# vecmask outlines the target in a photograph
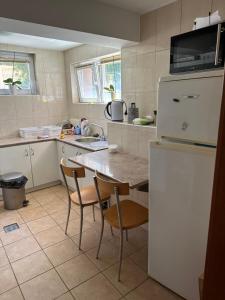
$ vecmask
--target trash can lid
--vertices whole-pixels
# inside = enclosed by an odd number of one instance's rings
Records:
[[[0,180],[4,182],[8,182],[13,181],[22,177],[23,177],[23,174],[19,172],[9,172],[11,173],[7,173],[0,176]]]

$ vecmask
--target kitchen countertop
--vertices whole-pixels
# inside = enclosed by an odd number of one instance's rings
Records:
[[[81,148],[91,151],[97,151],[105,149],[107,149],[107,144],[106,146],[101,145],[99,146],[88,144],[84,144],[76,141],[76,139],[82,138],[82,136],[76,135],[69,135],[62,139],[61,139],[57,137],[53,137],[41,139],[34,138],[32,139],[27,139],[19,137],[15,137],[4,139],[0,139],[0,148],[12,146],[28,144],[33,143],[43,142],[50,141],[57,141],[65,143],[71,145]]]
[[[147,183],[148,181],[148,160],[143,158],[138,157],[125,152],[110,153],[108,150],[103,150],[101,151],[81,155],[69,158],[69,160],[86,168],[93,171],[97,170],[99,172],[109,178],[122,182],[128,182],[131,189],[132,188],[136,188]]]

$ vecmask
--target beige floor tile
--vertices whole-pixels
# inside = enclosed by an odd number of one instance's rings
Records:
[[[54,266],[56,266],[65,262],[80,254],[81,253],[79,250],[77,245],[69,239],[66,239],[66,240],[44,249],[44,251]]]
[[[122,281],[118,282],[118,264],[114,265],[106,270],[105,269],[104,274],[120,292],[120,293],[124,295],[139,285],[146,280],[147,276],[147,274],[143,271],[134,263],[128,258],[124,260],[123,259],[122,265],[121,276],[121,280]]]
[[[24,299],[19,288],[20,287],[15,287],[17,288],[14,288],[0,295],[0,300],[22,300]]]
[[[41,249],[37,242],[33,237],[28,237],[13,243],[6,246],[5,247],[6,252],[11,263],[17,260],[25,257]]]
[[[0,233],[0,237],[3,244],[4,245],[6,245],[14,242],[27,237],[31,235],[31,233],[29,229],[26,224],[21,224],[19,228],[10,232],[1,231]]]
[[[36,198],[40,196],[44,196],[52,193],[51,188],[50,186],[50,188],[46,188],[39,190],[35,191],[31,193],[32,197],[36,199]]]
[[[54,192],[63,191],[61,190],[66,190],[64,186],[62,184],[58,184],[49,188],[49,191]]]
[[[55,203],[62,202],[60,198],[55,194],[51,192],[47,193],[43,195],[35,196],[36,201],[43,206],[47,205],[51,203],[51,204]]]
[[[76,219],[74,219],[69,221],[69,223],[67,231],[68,236],[72,237],[79,234],[80,230],[80,218]],[[84,221],[83,226],[83,232],[84,232],[92,227],[91,226],[87,221]],[[60,228],[61,227],[63,231],[65,231],[66,223],[62,223],[64,224],[60,224]]]
[[[52,203],[54,204],[50,203],[49,203],[43,206],[43,208],[48,214],[52,214],[62,211],[66,211],[67,209],[68,208],[66,203],[60,200],[57,200],[59,201]]]
[[[66,223],[68,214],[68,210],[66,209],[67,210],[60,211],[53,214],[51,214],[51,216],[55,221],[57,224],[61,224]],[[71,221],[75,219],[79,219],[80,218],[79,214],[78,214],[72,209],[71,209],[69,221]]]
[[[27,224],[31,232],[34,234],[38,233],[44,230],[46,230],[55,226],[56,226],[56,224],[54,220],[51,217],[47,216],[46,216],[39,219],[32,221],[28,222]]]
[[[31,208],[35,208],[40,206],[40,204],[33,198],[31,198],[26,200],[29,200],[29,202],[27,206],[25,207],[23,207],[17,210],[19,212],[26,211],[29,207],[29,209]]]
[[[70,292],[68,292],[63,295],[55,299],[60,300],[74,300],[74,299]]]
[[[181,300],[182,298],[172,293],[172,292],[158,284],[158,283],[150,279],[148,279],[142,284],[137,288],[125,296],[127,300],[150,300],[148,299],[157,300]]]
[[[28,256],[13,263],[12,262],[12,267],[19,283],[20,284],[33,278],[36,276],[41,274],[53,268],[52,264],[51,264],[46,256],[43,252],[44,251],[39,251]]]
[[[72,290],[71,292],[74,296],[76,300],[89,300],[87,299],[96,300],[116,300],[121,298],[120,294],[113,286],[102,274],[98,274],[98,275],[85,282]]]
[[[115,240],[111,240],[106,242],[103,242],[101,245],[100,251],[98,260],[97,258],[96,260],[97,247],[90,250],[85,253],[100,270],[104,270],[119,261],[119,241],[117,237]],[[124,243],[124,249],[123,256],[124,258],[134,252],[134,248],[127,243]]]
[[[100,231],[98,232],[94,229],[90,228],[92,229],[88,229],[82,233],[81,249],[84,251],[87,251],[98,246],[99,242],[100,235]],[[72,238],[76,243],[78,246],[79,242],[79,235],[77,235]],[[103,240],[106,240],[104,237]]]
[[[57,243],[64,240],[68,238],[59,226],[56,226],[51,228],[40,232],[36,234],[35,233],[35,237],[42,248],[45,248]]]
[[[27,222],[38,219],[47,215],[46,211],[40,206],[39,207],[33,208],[31,208],[27,207],[27,210],[25,210],[21,212],[19,212],[25,222]]]
[[[20,215],[15,211],[5,211],[0,213],[0,230],[3,230],[3,227],[7,225],[15,223],[22,224],[24,223],[24,221]]]
[[[148,269],[148,249],[149,248],[145,247],[140,250],[139,250],[130,256],[130,259],[133,261],[147,273]]]
[[[63,199],[68,197],[67,192],[65,188],[62,189],[57,191],[56,191],[58,198],[59,196],[62,200]]]
[[[14,275],[10,265],[6,265],[8,266],[1,267],[0,270],[0,294],[5,292],[17,286],[17,283]]]
[[[21,285],[21,289],[25,299],[30,300],[38,300],[42,299],[46,300],[50,300],[54,299],[67,292],[67,289],[55,270],[51,270],[39,276],[38,276],[31,280],[26,282]]]
[[[143,248],[143,247],[148,245],[148,231],[140,227],[137,227],[139,228],[129,230],[128,233],[128,239],[129,243],[130,243],[137,249]]]
[[[0,267],[4,266],[8,264],[9,264],[9,262],[4,249],[2,246],[0,249]]]
[[[98,270],[92,262],[84,255],[80,255],[76,257],[57,267],[56,269],[60,276],[63,280],[69,289],[71,289],[81,283],[87,280],[99,272]]]

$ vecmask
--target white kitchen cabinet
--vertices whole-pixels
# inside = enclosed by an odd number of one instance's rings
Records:
[[[56,142],[54,141],[49,141],[45,142],[37,143],[30,144],[30,153],[32,169],[33,178],[33,182],[34,186],[39,186],[48,183],[53,182],[58,180],[58,166],[57,151]]]
[[[28,178],[28,181],[25,188],[29,188],[33,187],[32,173],[29,150],[29,144],[25,144],[27,145],[21,145],[8,147],[0,148],[0,174],[2,174],[10,172],[20,172]]]
[[[71,145],[61,142],[57,142],[58,156],[58,161],[59,165],[62,157],[63,158],[67,159],[71,157],[75,157],[75,156],[87,153],[91,152],[90,151]],[[94,173],[86,169],[85,171],[86,173],[86,177],[84,178],[80,178],[79,181],[80,188],[81,188],[88,185],[93,184],[93,175]],[[75,183],[73,178],[67,178],[67,180],[68,184],[71,189],[76,190]],[[59,177],[62,182],[64,182],[61,172],[60,168],[58,169],[59,175]],[[74,166],[75,164],[71,162],[68,161],[67,164],[71,166]]]

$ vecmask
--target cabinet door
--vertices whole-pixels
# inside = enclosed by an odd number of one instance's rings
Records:
[[[61,181],[61,182],[65,182],[64,181],[61,170],[60,165],[61,159],[64,158],[65,158],[65,144],[62,142],[57,142],[57,146],[58,160],[58,176]]]
[[[65,145],[65,158],[67,159],[71,157],[75,157],[77,154],[79,150],[79,148],[78,147],[66,144]],[[72,190],[76,190],[76,187],[75,182],[73,178],[68,178],[67,176],[67,181],[69,186]],[[77,166],[74,163],[67,161],[67,165],[70,166]],[[78,180],[78,181],[80,185],[80,180]],[[81,188],[81,185],[80,186]]]
[[[82,178],[81,181],[81,186],[84,187],[89,185],[93,185],[94,184],[93,175],[94,177],[94,172],[87,169],[85,169],[85,178]],[[78,147],[78,151],[77,155],[80,155],[89,153],[91,152],[85,149],[79,148]]]
[[[28,182],[26,184],[26,188],[30,188],[33,187],[33,182],[32,178],[31,165],[29,151],[29,145],[27,144],[28,145],[23,145],[15,146],[0,148],[0,174],[2,174],[10,172],[20,172],[28,178]]]
[[[30,144],[30,151],[32,170],[33,176],[34,186],[37,186],[48,183],[58,180],[58,166],[57,151],[56,142],[54,141],[46,141],[48,142],[43,142]]]

